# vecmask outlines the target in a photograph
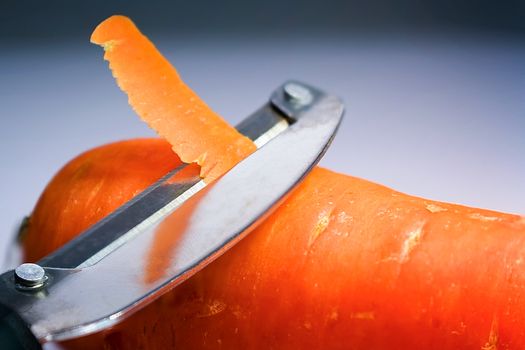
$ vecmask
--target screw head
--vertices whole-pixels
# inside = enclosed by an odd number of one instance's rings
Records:
[[[15,281],[17,285],[17,288],[24,290],[32,290],[37,289],[43,286],[47,278],[45,271],[42,267],[36,264],[32,263],[25,263],[18,266],[14,271]]]
[[[306,87],[302,85],[295,83],[291,82],[284,85],[283,90],[284,88],[284,94],[286,99],[291,102],[297,104],[301,106],[307,105],[311,103],[313,99],[313,96],[310,90]]]

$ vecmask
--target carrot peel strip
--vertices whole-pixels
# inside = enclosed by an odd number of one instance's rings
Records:
[[[182,80],[176,70],[148,39],[137,28],[129,18],[117,15],[109,18],[97,26],[91,37],[91,42],[104,47],[104,59],[108,61],[111,70],[119,86],[128,96],[129,103],[142,120],[170,143],[175,153],[186,163],[196,163],[201,166],[201,177],[209,183],[227,171],[254,151],[256,147],[253,142],[239,133],[206,105]]]

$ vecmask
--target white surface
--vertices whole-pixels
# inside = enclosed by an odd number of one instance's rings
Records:
[[[525,44],[480,38],[444,39],[365,40],[335,39],[324,43],[323,39],[278,41],[217,42],[171,38],[153,38],[191,86],[218,112],[234,123],[263,104],[272,90],[286,79],[294,78],[316,85],[341,96],[347,104],[346,118],[337,139],[321,164],[337,171],[369,179],[408,193],[429,198],[503,211],[525,214]],[[2,146],[0,154],[0,257],[21,218],[30,212],[40,193],[53,174],[66,162],[80,152],[106,142],[153,134],[132,112],[123,93],[117,88],[102,57],[102,50],[86,42],[80,46],[64,44],[57,47],[3,48],[0,57],[0,140]]]

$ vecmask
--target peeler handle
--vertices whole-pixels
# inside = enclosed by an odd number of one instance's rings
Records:
[[[31,331],[26,323],[17,313],[7,306],[0,303],[0,348],[3,350],[42,350],[41,345]]]

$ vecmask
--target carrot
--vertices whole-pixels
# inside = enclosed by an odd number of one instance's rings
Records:
[[[97,148],[82,154],[55,176],[48,185],[48,189],[41,195],[31,216],[22,241],[27,261],[35,261],[55,250],[130,199],[182,163],[178,156],[172,152],[169,142],[159,139],[134,139],[136,140],[123,141]],[[61,207],[61,211],[52,215],[38,208]],[[60,232],[56,235],[40,235],[49,230]],[[103,195],[109,191],[111,192],[110,198]],[[118,188],[113,188],[117,182],[121,183]],[[64,193],[71,193],[70,197]]]
[[[75,349],[137,349],[193,348],[364,349],[521,349],[525,347],[525,243],[525,219],[518,216],[431,201],[406,195],[360,179],[316,168],[282,205],[259,227],[224,255],[187,281],[111,330],[64,343],[63,347]],[[154,154],[162,158],[170,153],[169,147],[158,139],[114,143],[84,154],[61,170],[45,191],[43,197],[52,195],[55,201],[40,201],[33,214],[27,235],[41,238],[24,245],[29,257],[51,252],[39,246],[49,240],[63,241],[71,222],[82,220],[85,213],[97,212],[103,216],[121,194],[123,183],[129,193],[134,193],[144,185],[130,176],[126,162],[142,164],[137,171],[146,178],[154,178],[161,172],[146,161]],[[166,249],[176,242],[159,231],[158,243]],[[95,187],[89,180],[95,178],[105,184],[94,196],[90,190]],[[87,203],[81,207],[71,206],[70,197]],[[91,172],[75,177],[88,163]],[[58,218],[68,225],[42,218]],[[156,163],[156,167],[163,168],[164,164]]]
[[[119,86],[128,94],[129,102],[138,115],[153,129],[171,144],[175,153],[186,163],[198,163],[201,167],[201,175],[206,181],[211,181],[224,173],[256,149],[255,145],[247,138],[240,134],[207,106],[181,79],[177,72],[173,67],[126,16],[112,16],[100,24],[92,34],[91,41],[102,46],[105,51],[104,58],[109,61],[110,67]]]
[[[519,216],[431,201],[403,194],[360,179],[316,168],[280,207],[251,234],[217,260],[178,287],[111,330],[63,343],[66,348],[162,349],[166,348],[355,349],[525,349],[525,219]],[[66,221],[96,222],[97,215],[83,218],[89,212],[104,217],[114,207],[145,187],[143,182],[130,178],[124,192],[121,187],[126,180],[120,171],[134,169],[146,179],[156,178],[166,170],[164,163],[148,162],[151,151],[168,163],[178,161],[166,155],[167,143],[152,139],[141,141],[133,146],[129,143],[112,144],[84,154],[64,167],[46,189],[33,214],[28,229],[25,247],[27,256],[37,258],[52,251],[43,238],[59,243],[71,238],[71,232],[82,227]],[[169,110],[169,101],[145,79],[136,81],[129,99],[135,107],[142,101],[157,101],[161,125],[169,118],[184,120],[184,114],[162,114],[164,102]],[[196,133],[203,132],[202,141],[187,144],[184,152],[215,154],[222,159],[229,126],[217,123],[223,130],[212,140],[206,130],[196,130],[193,118],[187,126]],[[125,22],[123,26],[99,26],[96,41],[112,46],[108,52],[118,52],[115,48],[139,46],[109,38],[124,38],[143,43],[143,37],[128,36],[129,22],[120,17],[104,23]],[[160,231],[151,252],[168,249],[177,240]],[[144,76],[163,70],[149,64],[149,56],[141,56],[144,60]],[[122,67],[113,70],[122,85],[126,50],[117,60]],[[167,140],[183,140],[172,129]],[[139,65],[132,58],[129,63],[140,73]],[[46,218],[61,218],[62,224]],[[79,207],[71,199],[84,203]],[[205,161],[216,162],[209,155]],[[118,37],[121,29],[126,35]]]

